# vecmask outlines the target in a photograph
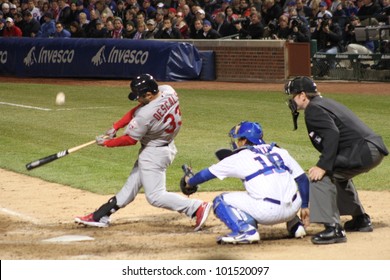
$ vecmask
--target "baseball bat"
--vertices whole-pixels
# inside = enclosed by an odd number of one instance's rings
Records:
[[[27,170],[31,170],[61,158],[64,157],[81,149],[96,143],[96,139],[92,141],[88,142],[59,152],[37,160],[29,163],[27,164],[26,165]]]

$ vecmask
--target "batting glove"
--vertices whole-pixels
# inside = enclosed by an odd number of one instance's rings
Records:
[[[105,136],[106,135],[110,138],[108,139],[112,139],[116,137],[117,130],[116,129],[112,127],[113,128],[111,128],[105,132]]]
[[[97,145],[104,146],[104,144],[106,140],[104,136],[105,135],[98,135],[100,136],[96,136],[96,141]]]

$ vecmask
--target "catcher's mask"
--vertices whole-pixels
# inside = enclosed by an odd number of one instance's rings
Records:
[[[157,94],[159,90],[158,89],[158,84],[150,74],[143,74],[141,75],[136,77],[130,84],[131,91],[128,96],[128,98],[132,101],[136,100],[140,97],[141,97],[145,96],[147,92],[151,92],[153,94]]]
[[[259,123],[253,122],[244,121],[235,126],[230,130],[229,135],[231,139],[231,144],[233,149],[237,149],[238,147],[237,142],[236,144],[237,139],[243,139],[241,138],[247,139],[250,143],[258,145],[264,143],[262,139],[263,137],[263,133],[262,128]]]
[[[288,105],[291,111],[293,120],[294,129],[295,131],[298,127],[297,122],[299,114],[297,110],[297,105],[294,99],[295,96],[303,92],[308,93],[317,93],[317,87],[315,82],[310,78],[305,76],[300,76],[302,77],[297,77],[292,80],[288,81],[285,85],[284,90],[285,88],[285,93],[288,97],[287,105]]]

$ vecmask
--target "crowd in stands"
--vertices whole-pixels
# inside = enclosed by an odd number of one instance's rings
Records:
[[[223,0],[58,0],[0,0],[0,37],[29,37],[52,38],[58,37],[71,38],[92,38],[141,39],[277,39],[299,42],[308,42],[312,39],[316,39],[319,50],[328,53],[349,52],[374,52],[381,51],[378,42],[368,40],[364,41],[357,41],[354,32],[357,26],[372,26],[389,25],[390,13],[390,0]]]

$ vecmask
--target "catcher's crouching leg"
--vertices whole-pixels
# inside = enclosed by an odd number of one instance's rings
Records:
[[[213,202],[214,214],[229,228],[233,232],[225,236],[222,236],[217,239],[217,243],[230,243],[234,244],[247,243],[252,243],[257,242],[261,239],[257,230],[257,223],[254,218],[245,212],[229,205],[223,200],[223,194],[216,197]]]

